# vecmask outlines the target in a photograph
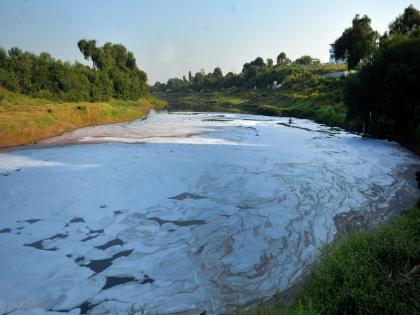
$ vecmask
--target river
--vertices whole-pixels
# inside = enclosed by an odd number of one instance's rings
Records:
[[[346,230],[378,224],[412,204],[419,196],[413,172],[420,166],[418,157],[393,142],[370,139],[296,118],[290,126],[287,118],[222,113],[152,112],[147,119],[111,125],[84,128],[31,145],[0,151],[0,313],[24,314],[101,314],[108,309],[124,315],[131,306],[155,313],[218,314],[229,312],[238,305],[270,297],[278,290],[285,290],[300,280],[308,266],[318,257],[320,249]]]

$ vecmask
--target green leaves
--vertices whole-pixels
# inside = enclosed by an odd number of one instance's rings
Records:
[[[72,64],[54,59],[47,53],[42,53],[38,56],[28,52],[24,52],[18,48],[13,48],[7,53],[0,48],[0,85],[10,90],[34,96],[41,95],[49,98],[70,101],[102,101],[116,98],[136,100],[148,93],[147,80],[147,75],[137,67],[135,56],[120,44],[107,43],[102,47],[96,47],[96,40],[89,40],[81,39],[77,45],[85,59],[93,61],[93,69],[79,63]]]
[[[369,56],[377,45],[377,39],[379,38],[379,34],[371,28],[371,21],[369,17],[365,15],[362,17],[356,15],[352,22],[352,26],[344,30],[343,34],[333,43],[334,54],[336,59],[343,59],[347,60],[348,68],[353,69],[357,66],[362,59]]]

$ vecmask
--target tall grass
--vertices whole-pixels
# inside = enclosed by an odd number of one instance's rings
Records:
[[[8,91],[4,89],[0,88],[0,147],[4,147],[30,143],[45,138],[60,134],[67,131],[86,126],[118,122],[136,119],[143,117],[148,113],[151,108],[162,108],[166,106],[165,102],[156,99],[152,97],[141,99],[137,101],[127,101],[115,100],[108,102],[59,102],[37,98],[34,98]]]

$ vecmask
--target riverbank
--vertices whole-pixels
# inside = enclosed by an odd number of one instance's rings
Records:
[[[142,118],[153,108],[158,109],[166,107],[166,101],[156,99],[152,96],[134,101],[113,100],[106,102],[61,102],[31,97],[11,92],[0,87],[0,148],[8,147],[32,143],[47,138],[59,135],[65,132],[79,128],[88,126],[106,124],[127,121]]]
[[[342,87],[344,83],[343,79],[337,78],[325,78],[315,75],[310,75],[300,78],[289,79],[277,89],[269,89],[265,88],[255,89],[225,89],[196,91],[192,90],[168,91],[154,94],[168,102],[169,109],[178,110],[207,111],[223,111],[256,114],[272,116],[281,116],[312,119],[319,123],[323,123],[332,126],[345,127],[345,122],[347,111],[345,104],[344,106]]]
[[[420,306],[416,298],[420,295],[419,281],[420,277],[420,210],[418,202],[415,207],[405,212],[402,216],[371,231],[355,233],[338,240],[324,249],[322,256],[313,268],[308,280],[304,284],[296,301],[288,306],[280,304],[281,296],[273,299],[272,306],[260,306],[248,312],[237,312],[241,314],[271,315],[276,314],[379,314],[418,314]]]
[[[325,83],[331,90],[322,90],[315,84],[313,89],[306,92],[302,91],[303,82],[297,83],[294,90],[276,91],[264,89],[250,90],[232,90],[176,92],[154,93],[156,97],[168,103],[169,110],[180,110],[239,113],[259,114],[269,116],[290,117],[310,119],[323,124],[334,127],[338,127],[352,130],[346,123],[346,116],[348,110],[343,101],[342,90],[338,87],[343,83],[338,79],[326,79],[331,83]],[[403,138],[388,139],[394,141],[420,156],[420,144]]]

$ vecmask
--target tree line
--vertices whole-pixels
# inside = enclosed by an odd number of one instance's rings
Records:
[[[398,139],[420,145],[420,12],[411,5],[390,23],[387,31],[383,35],[372,29],[370,17],[357,15],[353,18],[351,26],[345,29],[332,45],[335,58],[343,60],[349,70],[355,70],[356,73],[344,79],[344,84],[334,85],[342,87],[345,104],[347,108],[347,124],[349,128],[376,136]],[[224,75],[219,67],[208,73],[203,70],[194,74],[188,72],[188,78],[171,78],[165,83],[156,82],[152,90],[161,92],[174,91],[186,92],[227,89],[243,89],[272,87],[274,82],[282,89],[287,89],[289,80],[300,80],[304,82],[316,84],[322,81],[318,75],[328,71],[336,71],[335,67],[320,64],[319,60],[309,56],[302,56],[292,62],[283,51],[277,56],[276,63],[270,58],[265,61],[260,57],[243,65],[241,72],[236,74],[231,72]]]
[[[12,91],[32,96],[69,101],[101,101],[113,98],[135,100],[148,93],[147,77],[146,73],[139,69],[136,64],[136,60],[133,54],[120,44],[107,43],[101,47],[97,47],[95,40],[83,40],[78,41],[78,47],[85,59],[92,61],[92,67],[77,62],[73,63],[65,62],[53,58],[49,53],[43,52],[38,55],[14,47],[7,51],[0,47],[0,85]]]
[[[356,16],[350,28],[346,29],[333,45],[337,57],[348,56],[349,68],[355,68],[359,70],[356,74],[348,78],[344,87],[344,99],[348,109],[347,119],[351,128],[376,136],[396,139],[420,145],[420,12],[411,5],[389,25],[388,31],[381,36],[370,27],[370,19],[366,16],[362,17]]]
[[[306,72],[317,73],[326,72],[319,60],[308,55],[305,55],[292,62],[283,51],[276,57],[276,63],[275,65],[273,59],[269,58],[265,60],[261,57],[257,57],[256,59],[244,64],[241,72],[237,73],[229,72],[224,76],[220,67],[216,67],[212,72],[206,73],[203,69],[193,75],[189,70],[188,77],[178,78],[170,78],[166,83],[156,82],[153,87],[153,91],[161,92],[172,91],[191,91],[212,90],[234,88],[263,88],[272,87],[274,81],[279,84],[284,81],[286,77],[293,75],[300,76],[304,76]]]

